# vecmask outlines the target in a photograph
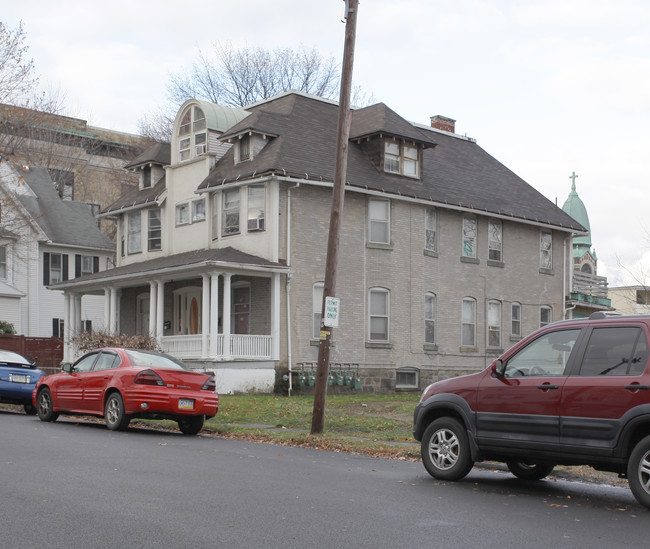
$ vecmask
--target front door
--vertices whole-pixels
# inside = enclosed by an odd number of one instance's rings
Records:
[[[233,297],[234,334],[249,334],[250,326],[250,285],[233,287],[232,293]]]

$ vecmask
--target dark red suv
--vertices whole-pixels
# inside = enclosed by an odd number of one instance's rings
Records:
[[[548,476],[556,465],[589,465],[599,470],[615,472],[628,479],[631,490],[641,504],[650,508],[650,371],[649,364],[650,316],[608,316],[599,311],[587,319],[563,321],[545,326],[518,343],[482,372],[438,382],[426,388],[414,413],[414,437],[421,442],[422,459],[427,471],[437,479],[458,480],[467,475],[476,461],[504,461],[512,473],[521,479],[538,480]]]

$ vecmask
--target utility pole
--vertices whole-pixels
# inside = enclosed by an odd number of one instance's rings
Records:
[[[338,118],[336,160],[328,242],[321,320],[320,337],[311,430],[311,434],[319,434],[323,431],[332,333],[332,329],[324,326],[326,298],[335,296],[340,236],[340,229],[344,198],[347,168],[348,146],[351,119],[350,102],[352,75],[358,6],[358,0],[344,0],[346,26]]]

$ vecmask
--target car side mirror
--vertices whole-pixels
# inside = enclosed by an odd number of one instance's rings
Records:
[[[65,362],[61,363],[61,368],[63,372],[70,373],[72,372],[72,364],[68,362]]]
[[[499,378],[503,378],[505,375],[505,368],[506,366],[504,362],[500,359],[498,359],[495,364],[493,371],[495,376]]]

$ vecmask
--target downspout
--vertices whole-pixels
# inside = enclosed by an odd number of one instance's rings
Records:
[[[287,339],[288,361],[288,396],[292,396],[292,364],[291,311],[290,302],[291,304],[291,273],[287,273],[286,290],[287,320]],[[286,231],[287,239],[286,246],[287,266],[291,267],[291,190],[300,187],[300,181],[294,186],[288,188],[287,197],[287,224]]]
[[[565,237],[563,241],[563,285],[562,289],[563,293],[562,300],[562,308],[563,314],[562,319],[565,320],[567,316],[567,304],[566,300],[567,294],[567,240],[573,237]],[[571,286],[571,281],[569,281],[569,289]]]

